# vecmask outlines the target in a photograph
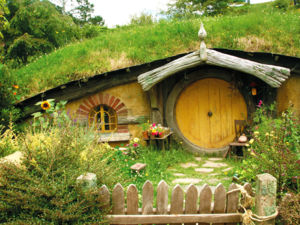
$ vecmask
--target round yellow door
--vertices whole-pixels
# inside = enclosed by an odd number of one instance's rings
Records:
[[[193,83],[183,90],[178,99],[176,105],[176,119],[178,127],[187,140],[200,147],[207,148],[220,148],[225,146],[234,140],[235,136],[234,120],[246,120],[247,116],[247,108],[244,99],[238,90],[231,88],[230,84],[223,80],[212,78],[208,78],[200,80]]]

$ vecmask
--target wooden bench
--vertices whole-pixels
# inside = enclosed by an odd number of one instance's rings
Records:
[[[154,142],[155,144],[157,149],[160,149],[164,151],[166,149],[166,145],[167,145],[167,149],[170,149],[171,137],[173,134],[173,132],[171,132],[163,137],[159,138],[160,137],[155,137],[151,136],[151,137],[147,139],[143,139],[147,142],[147,145],[153,145]]]

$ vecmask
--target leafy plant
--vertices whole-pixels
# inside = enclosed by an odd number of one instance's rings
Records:
[[[110,148],[98,144],[98,139],[96,133],[84,127],[73,125],[67,117],[63,116],[65,113],[59,114],[50,121],[42,120],[32,129],[27,129],[23,135],[20,134],[12,139],[7,134],[8,140],[16,142],[16,149],[22,151],[24,156],[22,164],[19,167],[12,164],[1,164],[0,169],[0,223],[7,223],[16,224],[25,222],[28,224],[83,224],[101,222],[105,222],[103,216],[106,212],[101,209],[103,203],[99,201],[97,189],[84,190],[75,182],[78,176],[87,172],[95,173],[98,179],[97,182],[98,187],[105,183],[110,189],[117,180],[124,183],[124,178],[120,172],[117,164],[108,162],[112,153]]]
[[[300,224],[300,193],[296,194],[292,193],[287,193],[283,198],[279,206],[279,212],[280,218],[284,223],[286,225],[291,225]]]
[[[273,4],[274,7],[282,10],[287,10],[290,4],[290,0],[276,0]]]
[[[297,162],[300,158],[299,150],[300,138],[300,126],[298,118],[293,113],[292,108],[289,109],[280,116],[276,116],[276,108],[273,103],[270,107],[264,106],[258,108],[254,116],[254,123],[252,129],[252,138],[249,142],[248,153],[243,161],[243,165],[239,172],[242,178],[248,180],[254,180],[257,174],[266,172],[271,174],[277,179],[278,185],[278,193],[281,193],[289,188],[293,188],[298,191],[300,191],[300,186],[293,187],[292,182],[293,178],[299,174],[300,166]]]

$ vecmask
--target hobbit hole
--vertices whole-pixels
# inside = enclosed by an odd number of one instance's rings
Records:
[[[142,128],[138,124],[144,121],[158,122],[173,129],[174,137],[183,142],[183,146],[190,151],[198,153],[220,154],[228,149],[228,145],[235,137],[234,120],[248,120],[262,96],[265,104],[273,102],[277,96],[279,110],[285,110],[290,100],[294,106],[299,116],[300,108],[299,92],[300,88],[300,58],[266,53],[253,53],[227,49],[206,49],[204,41],[205,36],[202,29],[201,36],[201,46],[199,50],[189,53],[185,53],[131,67],[96,75],[87,79],[74,81],[67,83],[25,100],[17,105],[26,112],[26,118],[41,108],[35,106],[36,102],[47,99],[64,100],[68,101],[66,108],[80,121],[84,124],[95,125],[101,136],[101,141],[126,143],[132,137],[142,138]]]

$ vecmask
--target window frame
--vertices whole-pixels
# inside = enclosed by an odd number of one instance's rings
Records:
[[[94,107],[90,110],[90,111],[88,115],[88,122],[90,127],[94,126],[97,131],[101,133],[109,133],[117,131],[117,122],[118,120],[116,111],[111,107],[105,104],[101,104]],[[107,119],[108,117],[108,123],[107,121],[106,123]],[[108,125],[108,130],[107,128]]]

